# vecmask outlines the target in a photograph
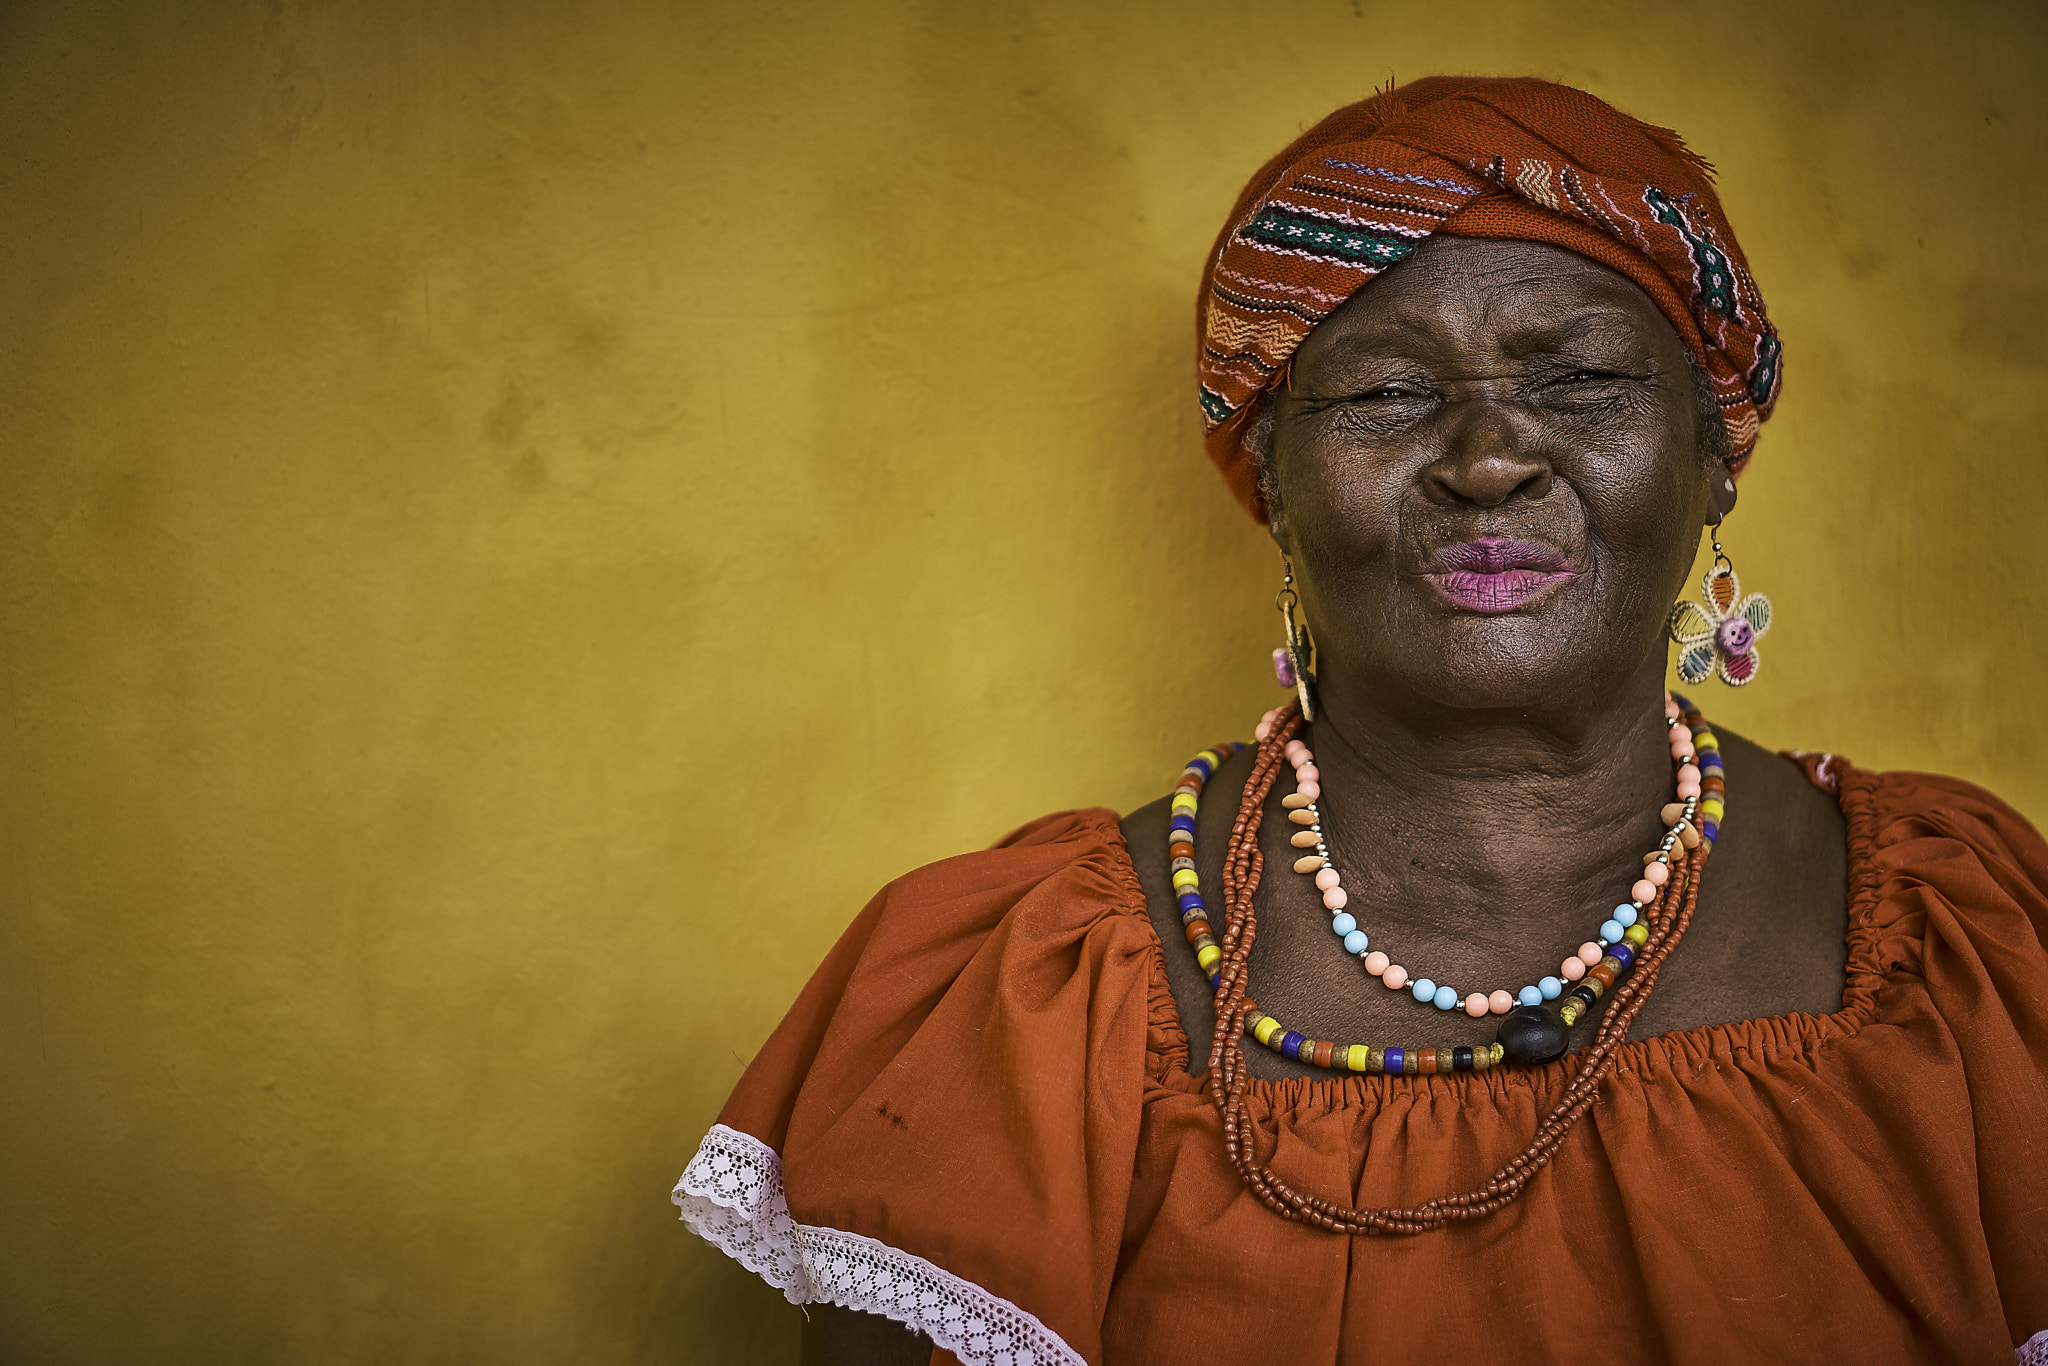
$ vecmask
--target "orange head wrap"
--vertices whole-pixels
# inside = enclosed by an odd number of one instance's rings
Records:
[[[1260,169],[1241,194],[1204,270],[1197,320],[1200,391],[1208,450],[1241,503],[1263,521],[1255,456],[1243,440],[1255,397],[1284,376],[1289,357],[1318,322],[1431,234],[1544,242],[1568,249],[1629,276],[1656,303],[1711,379],[1739,473],[1779,395],[1781,346],[1710,181],[1711,168],[1670,131],[1644,124],[1575,89],[1532,79],[1431,77],[1389,91],[1331,114]]]

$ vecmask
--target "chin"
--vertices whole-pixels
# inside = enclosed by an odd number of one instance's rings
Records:
[[[1617,649],[1609,631],[1581,632],[1548,615],[1460,618],[1444,624],[1433,643],[1420,631],[1408,634],[1395,651],[1367,669],[1374,690],[1384,702],[1400,708],[1405,702],[1465,711],[1542,710],[1565,703],[1582,708],[1589,697],[1622,690],[1641,668],[1646,651],[1636,648]],[[1589,634],[1603,638],[1605,649],[1596,652],[1572,646]]]
[[[1583,700],[1590,686],[1585,671],[1567,661],[1555,663],[1525,659],[1508,668],[1495,667],[1491,661],[1472,661],[1462,667],[1455,663],[1437,672],[1427,692],[1430,701],[1441,707],[1467,711],[1539,711],[1562,702]]]

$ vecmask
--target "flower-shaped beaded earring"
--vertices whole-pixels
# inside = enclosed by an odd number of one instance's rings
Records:
[[[1716,672],[1727,685],[1742,686],[1756,679],[1760,662],[1755,642],[1771,627],[1772,609],[1769,600],[1759,592],[1742,597],[1738,578],[1719,541],[1717,521],[1710,531],[1715,561],[1701,581],[1703,605],[1684,600],[1675,605],[1667,624],[1668,636],[1680,646],[1676,672],[1686,684],[1699,684]]]

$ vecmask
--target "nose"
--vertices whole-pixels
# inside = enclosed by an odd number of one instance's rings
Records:
[[[1424,469],[1425,488],[1433,500],[1448,504],[1462,503],[1491,508],[1516,498],[1539,499],[1549,491],[1553,472],[1535,432],[1525,429],[1526,415],[1516,412],[1513,403],[1481,392],[1448,405],[1441,432],[1442,452]]]

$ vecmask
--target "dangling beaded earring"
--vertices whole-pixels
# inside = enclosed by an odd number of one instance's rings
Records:
[[[1291,560],[1283,551],[1283,586],[1276,598],[1276,605],[1284,617],[1287,645],[1273,651],[1274,670],[1281,684],[1295,689],[1304,721],[1312,722],[1316,715],[1318,702],[1313,641],[1304,624],[1296,622],[1295,610],[1300,602],[1294,588]]]
[[[1755,680],[1761,664],[1755,641],[1769,630],[1772,619],[1772,605],[1762,593],[1741,596],[1739,579],[1718,538],[1721,519],[1717,516],[1709,528],[1715,562],[1701,579],[1702,603],[1681,601],[1675,605],[1667,624],[1668,635],[1680,648],[1676,672],[1687,685],[1699,684],[1715,673],[1729,686],[1743,686]]]

